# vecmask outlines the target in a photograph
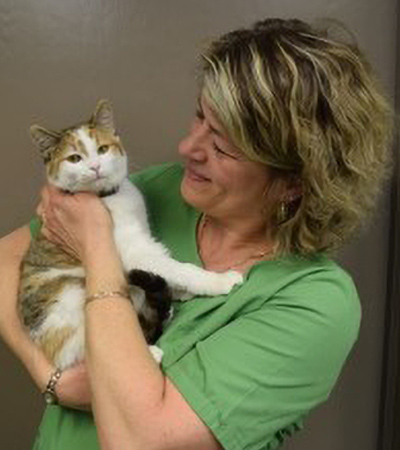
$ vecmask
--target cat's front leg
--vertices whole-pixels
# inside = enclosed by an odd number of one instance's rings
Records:
[[[147,215],[143,198],[139,190],[127,179],[122,182],[119,191],[115,194],[102,199],[112,218],[114,226],[114,240],[122,262],[123,267],[126,272],[135,268],[140,268],[140,262],[141,254],[146,251],[147,241],[152,241],[151,233],[147,218]]]
[[[160,276],[165,279],[167,283],[173,292],[179,292],[185,299],[193,295],[206,295],[213,296],[229,293],[234,286],[243,282],[243,278],[240,273],[233,271],[228,271],[223,273],[219,273],[208,271],[193,264],[180,262],[172,258],[166,247],[149,236],[145,235],[138,230],[134,231],[131,226],[116,229],[116,241],[120,243],[121,257],[124,267],[127,272],[134,269],[140,269]]]
[[[164,278],[174,293],[176,293],[182,299],[187,299],[194,295],[204,295],[213,296],[217,295],[228,294],[235,285],[240,285],[243,281],[243,276],[238,272],[230,271],[219,273],[209,271],[189,263],[183,263],[175,260],[168,255],[163,254],[162,249],[154,248],[159,243],[153,243],[153,248],[149,250],[141,257],[140,264],[141,269],[158,275]]]
[[[174,292],[178,291],[190,295],[214,295],[227,294],[234,286],[243,282],[243,278],[240,273],[232,271],[221,273],[216,273],[205,270],[192,264],[178,262],[171,257],[167,248],[152,238],[148,224],[143,198],[138,190],[128,181],[124,182],[117,194],[104,199],[114,221],[114,237],[124,268],[128,272],[134,269],[145,270],[163,277]]]

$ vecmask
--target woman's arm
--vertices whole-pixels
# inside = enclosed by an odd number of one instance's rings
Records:
[[[103,450],[126,449],[214,450],[221,448],[211,433],[165,376],[149,351],[136,314],[129,301],[113,297],[90,302],[86,308],[86,316],[87,350],[86,357],[93,393],[93,408],[101,444]],[[88,295],[105,290],[118,290],[125,282],[119,258],[111,238],[106,236],[94,235],[94,239],[87,254],[86,262]]]
[[[3,339],[10,348],[23,363],[33,379],[40,389],[44,390],[48,379],[53,369],[51,365],[37,347],[33,345],[22,324],[19,317],[17,303],[17,299],[21,260],[29,246],[30,238],[29,227],[25,226],[0,239],[0,299],[1,303],[0,318],[0,333]]]
[[[149,351],[136,314],[129,301],[123,298],[111,297],[93,301],[86,306],[86,359],[93,396],[92,405],[102,450],[168,450],[216,450],[221,448],[212,434],[162,372]],[[46,218],[46,236],[80,258],[85,266],[88,295],[103,291],[119,290],[125,286],[125,280],[119,257],[113,241],[111,220],[99,199],[89,194],[80,194],[72,196],[63,195],[51,188],[43,192],[43,208]]]
[[[47,359],[41,350],[31,340],[26,329],[21,322],[18,311],[17,300],[21,261],[29,246],[30,240],[30,233],[29,226],[24,226],[0,239],[0,336],[20,360],[40,390],[43,392],[55,368]],[[82,365],[64,372],[57,385],[56,391],[61,404],[73,408],[86,410],[90,409],[91,396],[88,379],[85,367]]]

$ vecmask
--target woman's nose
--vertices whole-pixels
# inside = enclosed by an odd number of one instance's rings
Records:
[[[191,157],[198,160],[202,160],[206,158],[206,147],[209,136],[209,131],[207,125],[204,123],[197,123],[198,119],[195,119],[194,122],[190,128],[188,135],[181,140],[178,146],[178,150],[181,156]]]

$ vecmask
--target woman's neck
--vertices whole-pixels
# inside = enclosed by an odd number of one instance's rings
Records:
[[[241,271],[245,271],[255,263],[264,259],[270,259],[273,253],[274,247],[267,235],[267,227],[264,220],[255,220],[243,219],[236,221],[232,220],[226,221],[204,215],[200,219],[197,236],[199,251],[202,260],[205,267],[210,270],[223,271],[231,269]]]

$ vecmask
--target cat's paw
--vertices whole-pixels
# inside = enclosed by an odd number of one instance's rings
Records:
[[[181,287],[173,287],[172,292],[173,298],[182,301],[190,300],[196,296],[215,296],[227,294],[231,291],[234,286],[243,283],[243,276],[239,272],[233,271],[228,271],[223,273],[219,273],[206,271],[202,271],[201,276],[191,280],[183,290]]]
[[[150,345],[149,348],[149,349],[157,363],[159,364],[161,362],[163,355],[163,351],[158,347],[154,345]]]
[[[236,271],[231,270],[217,275],[219,279],[215,287],[219,292],[221,294],[226,294],[230,292],[235,285],[239,285],[243,283],[244,279],[242,274]]]
[[[197,294],[192,292],[190,292],[187,290],[176,288],[174,288],[171,290],[172,298],[175,300],[185,301],[193,299]]]
[[[242,274],[233,270],[222,273],[213,273],[213,277],[207,285],[208,286],[203,287],[204,291],[200,294],[212,296],[222,295],[227,294],[231,291],[234,286],[242,284],[244,279]]]

